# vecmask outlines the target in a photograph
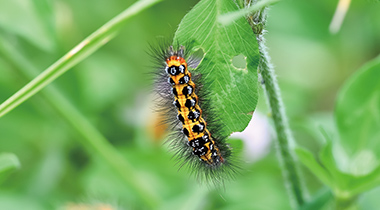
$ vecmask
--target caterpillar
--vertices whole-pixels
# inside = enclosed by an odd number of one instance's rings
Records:
[[[212,101],[210,98],[210,93],[205,90],[203,84],[207,82],[200,73],[191,73],[191,69],[195,68],[199,64],[200,60],[190,55],[190,51],[186,50],[184,46],[176,47],[171,46],[166,48],[153,49],[153,53],[159,66],[159,73],[156,79],[156,89],[160,99],[160,112],[165,119],[165,123],[170,124],[171,135],[169,135],[168,140],[175,153],[175,156],[179,162],[190,167],[196,175],[197,178],[203,181],[217,185],[223,184],[226,177],[233,178],[238,168],[231,158],[232,151],[226,142],[227,136],[220,135],[220,131],[223,127],[212,110]]]

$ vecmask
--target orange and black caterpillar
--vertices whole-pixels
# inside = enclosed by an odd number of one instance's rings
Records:
[[[156,82],[157,93],[162,100],[160,113],[166,118],[165,122],[171,124],[172,133],[169,137],[169,141],[175,152],[177,159],[181,162],[190,166],[194,171],[198,178],[214,184],[219,185],[223,183],[225,177],[233,177],[236,171],[236,165],[230,160],[231,150],[225,142],[227,136],[220,136],[222,127],[218,121],[216,116],[211,109],[212,105],[210,95],[203,86],[207,81],[201,79],[201,73],[193,76],[190,71],[190,68],[194,68],[199,64],[199,60],[189,55],[182,46],[175,50],[173,46],[168,48],[155,49],[152,53],[156,56],[159,66],[160,72]]]

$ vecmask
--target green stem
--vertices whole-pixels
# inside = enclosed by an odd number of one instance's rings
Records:
[[[290,146],[289,142],[293,140],[286,118],[285,112],[280,92],[273,68],[269,62],[269,58],[265,46],[263,37],[257,39],[260,40],[259,47],[261,59],[259,66],[260,73],[264,82],[264,86],[271,111],[277,135],[277,146],[280,155],[283,168],[283,173],[286,181],[289,186],[291,193],[296,200],[298,206],[302,206],[304,202],[304,197],[302,191],[302,187],[299,175],[298,170],[297,164]]]
[[[296,200],[298,206],[302,206],[304,202],[304,198],[302,190],[302,187],[298,171],[297,164],[292,151],[290,148],[289,141],[292,141],[292,136],[290,132],[286,118],[283,103],[280,94],[277,81],[272,67],[268,62],[268,55],[265,49],[265,46],[262,38],[262,42],[258,45],[260,45],[260,54],[262,57],[259,66],[260,71],[262,78],[265,83],[264,85],[266,93],[267,99],[269,103],[273,119],[277,135],[277,147],[279,151],[280,156],[280,160],[283,167],[283,173],[286,181],[289,188],[290,192]]]
[[[263,9],[248,18],[252,28],[256,32],[256,36],[259,46],[260,58],[259,67],[259,71],[262,77],[264,89],[265,89],[267,100],[269,104],[273,119],[277,136],[277,146],[283,173],[287,187],[289,191],[289,193],[294,206],[294,199],[297,208],[303,205],[305,201],[297,164],[291,147],[293,147],[294,142],[287,120],[284,107],[280,93],[280,91],[273,67],[270,62],[270,58],[267,51],[264,38],[261,27],[264,27],[266,22],[266,9]],[[259,27],[259,30],[256,28]]]
[[[0,117],[1,117],[38,92],[44,87],[53,81],[72,67],[87,57],[114,37],[116,33],[125,22],[130,18],[161,0],[141,0],[132,5],[128,8],[105,24],[80,43],[39,75],[22,88],[0,105]]]

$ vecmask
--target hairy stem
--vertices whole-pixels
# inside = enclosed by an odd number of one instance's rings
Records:
[[[265,8],[248,17],[248,20],[253,30],[256,34],[257,42],[258,40],[260,54],[259,69],[263,82],[263,86],[265,90],[267,99],[272,115],[277,135],[277,147],[284,177],[293,205],[299,207],[303,205],[305,201],[304,196],[303,189],[299,175],[297,163],[294,157],[293,151],[291,149],[293,145],[293,138],[289,128],[282,99],[280,93],[280,91],[273,67],[270,62],[270,58],[268,54],[263,33],[263,29],[266,22],[266,10]]]
[[[297,164],[292,151],[290,147],[290,141],[292,141],[292,136],[287,122],[284,108],[283,103],[281,98],[277,81],[272,66],[268,61],[268,55],[266,51],[264,43],[263,38],[259,44],[261,59],[259,66],[260,71],[262,78],[265,83],[264,85],[267,97],[270,107],[276,131],[277,135],[277,147],[279,151],[280,156],[280,160],[283,167],[283,173],[291,194],[292,194],[295,199],[299,207],[304,204],[304,200],[301,183],[297,167]]]

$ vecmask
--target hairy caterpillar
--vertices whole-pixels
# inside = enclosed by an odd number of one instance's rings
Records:
[[[160,106],[161,106],[160,112],[166,120],[164,121],[171,125],[170,128],[172,132],[169,137],[169,141],[179,162],[188,166],[193,170],[197,177],[204,181],[218,185],[223,184],[225,177],[232,178],[236,172],[237,167],[231,159],[231,150],[225,141],[229,137],[220,135],[220,130],[223,128],[212,110],[212,100],[209,98],[210,94],[202,85],[208,81],[202,80],[201,73],[195,74],[190,72],[192,68],[196,67],[200,60],[190,55],[183,45],[177,48],[171,47],[165,48],[153,49],[153,53],[159,66],[159,73],[156,80],[156,91],[161,100]]]

